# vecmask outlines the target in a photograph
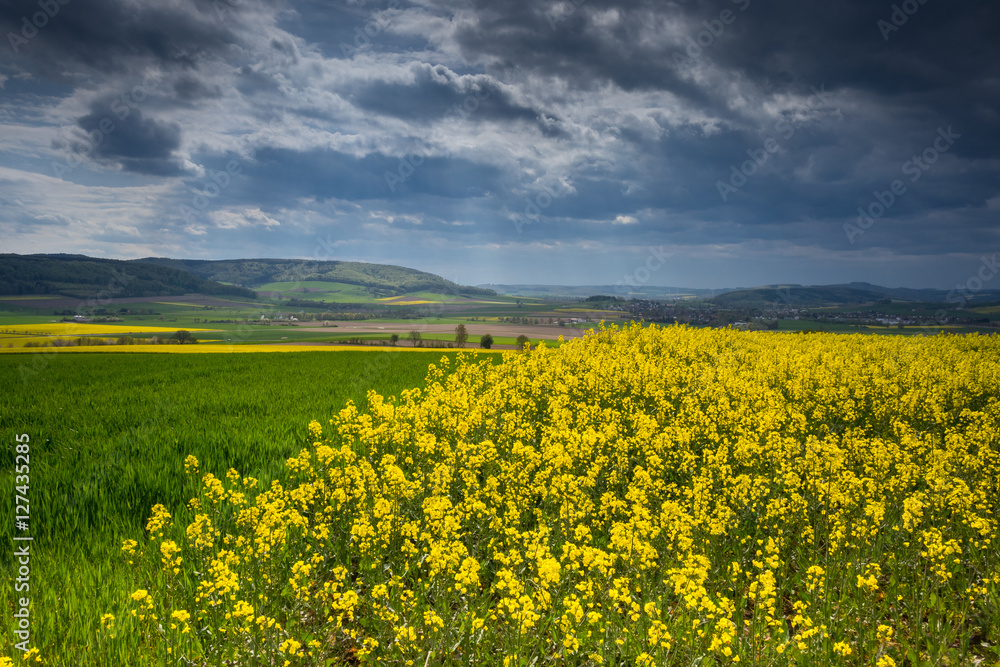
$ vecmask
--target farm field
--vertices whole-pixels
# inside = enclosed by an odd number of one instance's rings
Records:
[[[438,347],[387,346],[317,343],[298,343],[278,342],[280,343],[228,345],[168,345],[140,344],[123,346],[113,345],[78,346],[62,348],[39,353],[16,347],[10,348],[0,348],[0,354],[6,355],[27,354],[43,355],[66,354],[112,354],[116,355],[157,354],[189,355],[222,354],[313,352],[336,354],[343,351],[366,352],[391,354],[395,352],[443,352],[449,349]],[[473,346],[464,349],[467,353],[477,354],[485,351]],[[40,365],[46,362],[30,361],[25,365]]]
[[[167,345],[150,343],[154,336],[170,340],[178,330],[165,327],[76,323],[51,323],[0,327],[0,354],[31,352],[40,347],[50,354],[71,352],[138,353],[200,353],[281,351],[330,349],[331,344],[336,344],[336,350],[348,349],[367,350],[371,349],[428,351],[453,345],[455,339],[454,326],[421,323],[386,323],[382,325],[360,325],[342,321],[337,327],[247,327],[233,331],[214,329],[185,329],[202,345]],[[582,336],[586,330],[567,327],[557,331],[552,328],[499,325],[477,325],[469,324],[469,340],[464,349],[477,350],[480,335],[496,331],[494,345],[514,349],[517,335],[526,330],[533,334],[532,345],[553,334],[569,338]],[[408,337],[413,330],[421,334],[421,339],[416,347]],[[399,337],[395,344],[390,340],[393,332]],[[558,340],[549,344],[559,346]]]
[[[301,281],[296,283],[288,282],[268,283],[261,285],[256,288],[259,293],[280,295],[285,298],[296,298],[322,302],[363,303],[372,302],[374,298],[370,291],[361,286],[343,283],[320,281]]]
[[[0,523],[13,527],[15,486],[15,435],[28,434],[30,451],[29,498],[31,547],[31,646],[45,647],[44,665],[141,665],[136,645],[100,654],[100,615],[93,610],[119,608],[127,601],[133,574],[120,556],[124,539],[145,540],[143,528],[151,503],[183,504],[188,498],[183,469],[184,457],[194,452],[205,470],[223,476],[232,465],[255,475],[264,483],[283,472],[283,461],[308,442],[307,422],[316,414],[334,414],[350,400],[364,406],[369,388],[392,394],[422,384],[428,364],[452,353],[400,354],[340,350],[326,354],[118,355],[13,354],[0,357],[0,380],[7,389],[0,398],[0,422],[5,441],[0,467],[4,502],[0,504]],[[5,565],[0,593],[2,657],[14,654],[13,615],[17,598],[11,569]],[[0,563],[13,563],[13,530],[8,528],[0,545]],[[496,353],[479,353],[479,359],[497,359]],[[203,346],[162,346],[170,348],[197,348]]]
[[[280,296],[287,299],[294,298],[327,303],[380,303],[392,305],[421,305],[435,303],[488,303],[505,305],[514,304],[516,299],[511,297],[495,296],[472,297],[421,290],[393,296],[376,296],[373,291],[359,285],[327,281],[269,282],[255,287],[259,294],[270,296]]]
[[[883,337],[786,334],[651,326],[604,330],[554,349],[486,356],[390,355],[395,365],[372,372],[373,354],[145,357],[57,357],[2,413],[6,433],[31,432],[33,497],[38,498],[38,594],[32,611],[46,664],[338,665],[342,664],[581,665],[993,665],[1000,659],[1000,556],[996,547],[1000,495],[1000,341],[986,336]],[[9,383],[18,381],[14,355],[0,359]]]
[[[471,340],[483,334],[490,333],[495,337],[499,336],[514,339],[523,333],[533,339],[557,340],[560,335],[566,338],[582,337],[588,329],[583,327],[567,327],[532,325],[517,325],[493,322],[465,322]],[[417,330],[424,336],[440,336],[442,340],[454,339],[455,324],[439,324],[435,322],[380,322],[376,323],[338,322],[338,328],[329,330],[337,335],[349,334],[358,335],[353,332],[370,332],[374,330],[381,334],[398,333],[402,338],[412,330]],[[320,332],[324,329],[304,324],[297,328],[307,331]],[[587,326],[592,329],[596,329],[598,324],[594,323]]]
[[[146,326],[112,325],[107,324],[71,323],[55,323],[8,325],[0,326],[0,334],[24,335],[57,335],[64,336],[101,335],[112,336],[144,332],[145,333],[175,333],[176,328],[165,327],[152,325]],[[214,329],[189,329],[197,332],[214,331],[219,331]]]
[[[405,340],[411,331],[418,331],[425,340],[453,342],[457,324],[466,324],[469,334],[469,348],[478,345],[479,337],[489,332],[499,346],[513,346],[518,335],[526,335],[534,342],[545,339],[555,346],[559,337],[570,338],[581,336],[596,323],[570,323],[565,326],[503,322],[500,318],[516,316],[536,318],[539,322],[549,319],[547,315],[518,309],[515,300],[491,315],[479,310],[498,307],[474,303],[470,306],[477,315],[460,317],[437,311],[437,306],[403,308],[395,319],[389,316],[354,320],[297,321],[289,319],[294,314],[272,303],[239,304],[222,302],[204,303],[198,294],[189,302],[169,300],[177,297],[156,301],[131,300],[113,304],[107,314],[115,314],[115,322],[61,322],[72,310],[52,309],[49,315],[42,315],[41,300],[31,306],[13,307],[11,303],[24,303],[28,300],[0,303],[0,353],[29,346],[59,347],[67,352],[80,336],[99,340],[83,341],[100,344],[104,351],[137,351],[103,344],[118,336],[130,336],[129,345],[147,343],[152,337],[171,338],[179,330],[190,331],[199,342],[212,346],[256,346],[285,343],[325,343],[357,338],[375,345],[382,345],[394,332]],[[569,318],[581,315],[578,310],[552,311],[548,315]],[[260,320],[262,313],[267,317],[281,318],[269,322]],[[397,347],[410,344],[404,340]]]

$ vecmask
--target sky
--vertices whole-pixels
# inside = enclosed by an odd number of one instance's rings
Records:
[[[996,254],[1000,248],[1000,3],[982,1],[764,0],[347,0],[0,0],[0,253],[62,252],[126,259],[154,256],[211,259],[271,257],[391,263],[429,271],[463,284],[664,285],[705,288],[865,281],[890,286],[1000,289]]]

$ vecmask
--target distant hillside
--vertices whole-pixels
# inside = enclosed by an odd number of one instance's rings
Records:
[[[79,298],[110,298],[164,296],[174,296],[190,293],[255,297],[254,291],[199,278],[184,270],[146,263],[64,254],[40,254],[32,255],[0,254],[0,294],[10,295],[31,294],[57,294]]]
[[[744,307],[757,307],[769,305],[782,305],[796,307],[845,306],[875,303],[884,300],[926,303],[946,303],[951,292],[934,289],[889,288],[862,282],[853,282],[846,284],[815,286],[787,285],[774,285],[731,291],[713,298],[712,302],[720,306],[733,308]],[[967,295],[969,301],[985,301],[996,300],[1000,294],[1000,290],[982,290],[978,293]]]
[[[901,301],[932,302],[936,303],[947,302],[949,296],[952,292],[935,289],[889,288],[862,282],[854,282],[843,285],[837,285],[833,287],[846,287],[867,290],[881,294],[886,298]],[[1000,297],[1000,290],[992,289],[985,289],[974,293],[964,292],[965,298],[970,301],[993,301]]]
[[[949,291],[934,289],[889,288],[864,282],[853,282],[845,284],[806,286],[796,284],[763,286],[750,288],[731,288],[709,289],[659,286],[595,285],[573,286],[537,284],[487,284],[478,286],[495,290],[498,294],[511,296],[584,298],[595,295],[609,295],[627,299],[672,300],[688,298],[704,299],[726,308],[762,307],[770,304],[797,307],[815,307],[874,303],[886,299],[894,301],[932,303],[956,303],[956,295]],[[964,292],[967,302],[980,303],[1000,300],[1000,290],[983,289],[975,293]]]
[[[398,266],[345,261],[320,261],[272,259],[211,260],[180,260],[165,258],[147,258],[139,261],[186,271],[203,279],[234,284],[249,288],[276,282],[325,281],[358,285],[369,289],[376,296],[395,296],[420,291],[465,296],[495,296],[496,291],[459,285],[434,274]]]
[[[871,303],[887,298],[884,294],[875,291],[842,286],[811,286],[790,285],[786,286],[771,286],[732,291],[713,298],[712,300],[716,305],[726,307],[756,307],[766,305],[780,305],[796,307],[815,307],[831,305],[851,305]]]
[[[663,286],[593,285],[577,286],[526,284],[485,284],[478,287],[491,289],[502,295],[532,297],[586,297],[594,295],[608,295],[629,298],[670,300],[688,297],[710,297],[728,291],[722,288],[717,290]]]

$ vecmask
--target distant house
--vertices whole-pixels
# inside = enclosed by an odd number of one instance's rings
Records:
[[[86,316],[80,315],[76,315],[72,318],[74,322],[86,322],[87,320]]]

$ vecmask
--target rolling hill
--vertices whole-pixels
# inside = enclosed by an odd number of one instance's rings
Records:
[[[871,303],[888,297],[874,291],[842,286],[808,286],[790,285],[788,286],[769,286],[733,291],[714,297],[711,301],[719,306],[732,307],[751,307],[765,305],[780,305],[797,307],[814,307],[830,305],[847,305]]]
[[[643,285],[631,286],[621,284],[613,285],[591,285],[579,286],[532,284],[485,284],[478,287],[490,289],[501,295],[528,297],[582,298],[594,295],[609,295],[626,298],[661,300],[671,300],[687,298],[707,298],[728,290]]]
[[[344,261],[313,261],[280,259],[190,260],[166,258],[147,258],[136,260],[107,259],[68,254],[40,254],[32,255],[0,254],[0,295],[56,294],[80,298],[174,296],[190,293],[255,298],[257,288],[287,298],[311,298],[317,295],[325,301],[366,302],[412,294],[433,294],[448,295],[454,298],[496,296],[492,290],[459,285],[434,274],[398,266]]]
[[[815,286],[789,285],[773,285],[730,291],[710,299],[718,306],[735,308],[779,305],[795,307],[850,306],[890,301],[924,303],[947,303],[950,293],[944,290],[930,289],[890,288],[863,282],[854,282],[846,284]],[[967,295],[969,301],[990,301],[1000,299],[1000,290],[982,290],[978,293]]]
[[[136,261],[186,271],[202,279],[254,288],[274,283],[328,282],[362,287],[375,298],[397,296],[418,292],[427,292],[460,296],[496,296],[493,290],[459,285],[434,274],[399,266],[346,261],[317,261],[278,259],[202,260],[183,260],[164,258],[146,258]]]
[[[87,299],[162,296],[175,296],[191,293],[236,296],[253,298],[257,295],[251,290],[202,278],[180,269],[148,263],[65,254],[40,254],[32,255],[0,254],[0,295],[54,294]]]

